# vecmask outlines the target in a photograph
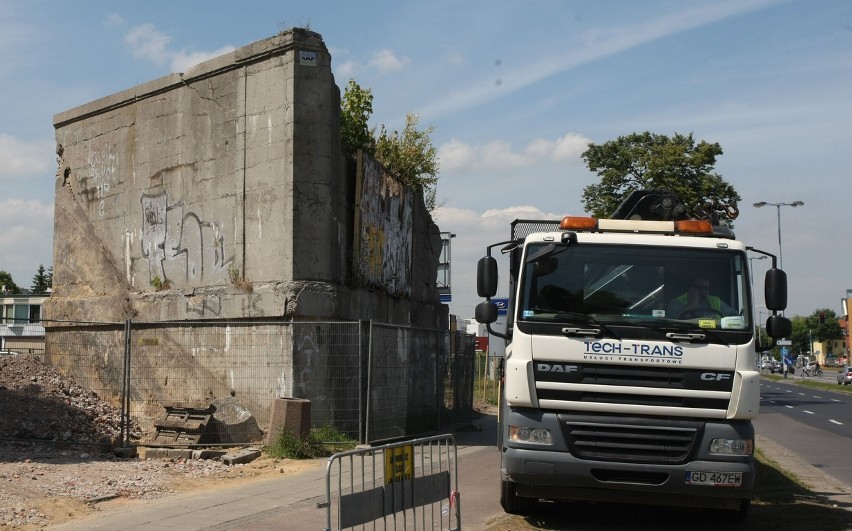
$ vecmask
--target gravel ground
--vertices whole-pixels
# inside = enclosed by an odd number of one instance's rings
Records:
[[[100,451],[119,440],[119,411],[40,361],[38,357],[26,355],[0,355],[0,527],[38,529],[87,515],[103,504],[125,503],[129,500],[155,499],[191,489],[211,488],[226,482],[246,481],[271,474],[291,473],[310,466],[311,462],[275,459],[265,455],[249,463],[228,466],[217,460],[122,458]],[[35,439],[46,442],[20,442]],[[140,433],[132,433],[132,437],[141,437]]]

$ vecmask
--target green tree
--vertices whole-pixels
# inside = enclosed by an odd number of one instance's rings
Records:
[[[696,142],[692,134],[686,135],[675,133],[671,138],[665,135],[655,134],[646,131],[619,137],[615,140],[598,145],[590,143],[582,156],[589,169],[601,177],[600,183],[587,186],[583,190],[582,202],[587,212],[597,217],[609,217],[630,193],[637,190],[667,190],[678,195],[689,211],[700,216],[729,207],[735,209],[740,197],[733,187],[714,171],[717,156],[722,155],[722,149],[718,143]],[[731,226],[730,219],[719,219],[720,223]]]
[[[373,111],[372,105],[373,97],[371,90],[362,88],[351,78],[341,100],[341,117],[340,134],[344,152],[348,156],[353,156],[359,149],[372,154],[375,148],[374,132],[369,129],[368,123]]]
[[[21,292],[20,288],[16,285],[9,273],[3,270],[0,270],[0,290],[6,293],[15,294],[20,294]]]
[[[378,138],[368,125],[372,112],[373,97],[370,89],[361,88],[354,80],[350,80],[341,100],[341,140],[345,154],[351,157],[360,149],[373,155],[386,169],[403,183],[412,187],[422,193],[427,207],[432,211],[435,206],[438,175],[437,149],[431,144],[431,138],[434,128],[430,126],[423,130],[418,130],[419,117],[411,112],[406,115],[406,125],[402,132],[394,131],[390,134],[383,124]]]
[[[387,170],[396,176],[405,184],[411,186],[422,193],[427,207],[430,211],[435,208],[436,198],[437,174],[439,165],[437,159],[437,151],[431,142],[431,135],[434,129],[431,125],[422,131],[417,129],[419,118],[416,114],[408,113],[406,117],[406,124],[402,133],[395,131],[388,133],[383,125],[378,139],[376,143],[376,159],[383,164]]]
[[[52,280],[52,275],[45,270],[44,266],[40,264],[36,274],[33,278],[30,290],[36,294],[41,294],[46,293],[51,286]]]
[[[843,338],[843,332],[838,322],[838,316],[833,310],[826,308],[813,310],[815,311],[808,316],[798,316],[791,318],[793,326],[793,330],[791,339],[793,352],[797,353],[804,353],[812,351],[811,341],[823,342],[827,340],[838,339]],[[819,323],[819,316],[821,312],[825,312],[825,323]]]

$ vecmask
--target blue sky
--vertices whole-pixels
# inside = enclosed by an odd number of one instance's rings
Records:
[[[471,318],[476,303],[475,264],[487,245],[508,238],[509,223],[515,218],[553,218],[582,213],[581,189],[597,181],[579,157],[589,142],[602,143],[633,132],[682,133],[723,146],[716,169],[743,197],[735,226],[738,238],[770,252],[778,252],[777,208],[753,208],[753,202],[805,202],[802,208],[780,208],[784,266],[790,281],[788,315],[807,315],[824,306],[842,313],[840,301],[852,284],[850,155],[852,134],[852,2],[841,0],[599,1],[585,0],[370,2],[330,2],[90,1],[4,0],[0,7],[0,265],[21,287],[29,287],[39,264],[51,265],[55,154],[52,115],[178,70],[298,25],[320,33],[330,51],[335,80],[342,89],[351,77],[374,93],[373,125],[402,129],[406,112],[418,113],[422,127],[431,126],[441,165],[436,220],[442,231],[455,233],[452,250],[453,314]],[[758,280],[768,263],[754,260]]]

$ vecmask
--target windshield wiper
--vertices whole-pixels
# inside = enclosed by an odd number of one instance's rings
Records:
[[[555,316],[555,320],[570,320],[575,319],[594,326],[582,328],[578,327],[566,327],[562,328],[562,333],[566,335],[585,336],[597,337],[603,335],[619,340],[622,339],[610,327],[598,321],[592,315],[576,312],[560,312]]]
[[[690,322],[664,318],[655,318],[636,321],[632,324],[641,325],[664,334],[666,338],[672,341],[686,341],[705,342],[710,338],[713,342],[722,344],[729,346],[729,342],[724,340],[714,329],[701,328]]]

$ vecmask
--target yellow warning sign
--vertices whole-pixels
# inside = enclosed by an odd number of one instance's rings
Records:
[[[413,479],[413,445],[406,445],[385,450],[385,484],[407,480]]]

